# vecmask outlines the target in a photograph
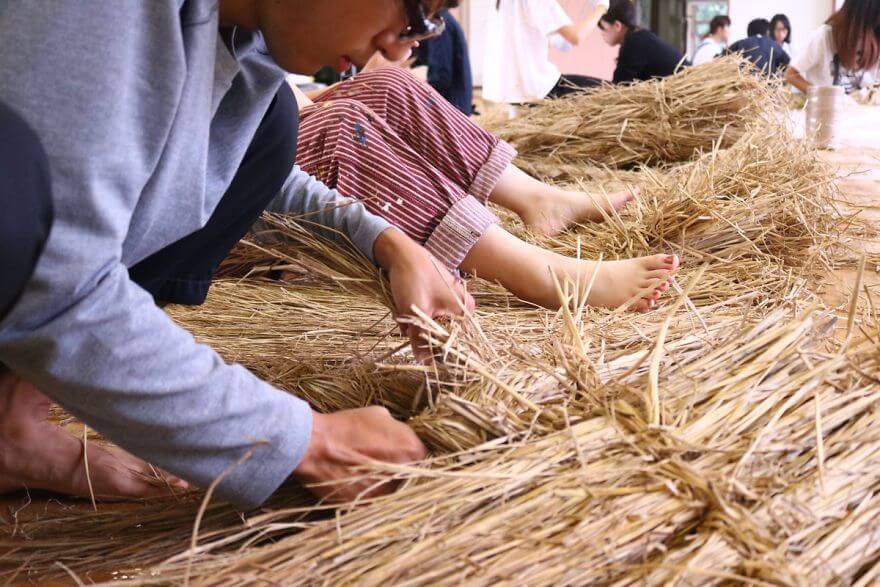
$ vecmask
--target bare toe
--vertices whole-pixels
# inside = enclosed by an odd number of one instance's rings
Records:
[[[93,442],[87,444],[47,420],[49,401],[34,386],[16,377],[0,378],[0,489],[0,493],[27,489],[40,489],[77,497],[126,498],[139,498],[165,495],[187,487],[185,482],[157,471],[148,464],[120,449]]]
[[[123,499],[155,497],[172,494],[177,491],[182,491],[188,489],[188,484],[184,481],[155,468],[138,458],[115,447],[106,447],[98,445],[90,445],[88,449],[89,469],[89,479],[86,479],[85,462],[78,469],[70,488],[70,493],[79,496],[87,496],[93,491],[95,496],[104,499]],[[90,478],[91,489],[87,486]]]
[[[654,309],[656,305],[656,301],[652,299],[642,299],[636,306],[637,310],[643,313],[648,312]]]

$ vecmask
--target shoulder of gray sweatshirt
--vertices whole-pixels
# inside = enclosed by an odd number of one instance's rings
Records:
[[[172,321],[128,275],[128,267],[205,225],[232,179],[259,124],[286,74],[269,57],[261,36],[237,29],[230,49],[220,38],[216,0],[43,0],[39,2],[4,2],[0,8],[0,99],[21,114],[39,135],[49,156],[56,219],[47,244],[22,298],[0,325],[0,360],[86,423],[122,447],[157,466],[204,487],[226,472],[217,494],[242,507],[258,506],[288,478],[303,456],[312,433],[310,406],[262,381],[241,366],[228,364]],[[271,208],[303,215],[348,238],[369,257],[377,235],[390,225],[294,167]]]

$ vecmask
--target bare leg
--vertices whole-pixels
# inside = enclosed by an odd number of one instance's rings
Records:
[[[619,210],[638,195],[638,190],[617,192],[608,194],[607,199],[603,193],[590,194],[582,192],[565,190],[540,182],[511,164],[502,174],[489,197],[490,201],[517,213],[527,226],[546,236],[553,236],[560,233],[574,223],[589,221],[600,221],[604,219],[603,211],[607,213],[613,210]]]
[[[51,401],[29,383],[10,373],[0,373],[0,494],[25,489],[43,489],[68,495],[84,497],[90,495],[89,478],[96,498],[140,498],[169,494],[168,483],[176,490],[186,489],[187,484],[181,480],[169,477],[157,479],[148,464],[121,450],[92,443],[88,445],[89,474],[87,479],[82,441],[47,420]]]
[[[568,280],[585,289],[596,266],[596,262],[565,257],[522,241],[497,225],[492,225],[469,252],[460,267],[464,270],[491,281],[496,281],[521,299],[552,309],[560,307],[560,301],[553,278],[554,273],[561,284]],[[669,289],[669,278],[680,262],[676,256],[660,254],[627,260],[602,262],[598,267],[598,273],[587,302],[594,306],[616,308],[639,296],[639,301],[633,304],[633,309],[644,311],[652,309],[662,293]]]

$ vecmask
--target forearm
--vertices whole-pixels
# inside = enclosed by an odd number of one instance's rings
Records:
[[[376,263],[383,268],[390,271],[396,262],[418,252],[421,246],[405,234],[400,230],[394,227],[390,227],[379,234],[375,241],[373,251],[373,256]]]
[[[785,80],[792,85],[804,93],[807,93],[810,84],[800,73],[798,70],[791,66],[789,66],[785,72]]]
[[[313,90],[309,92],[304,92],[298,87],[294,85],[291,85],[297,104],[298,108],[301,112],[305,108],[314,104],[312,97],[316,97],[326,89]]]
[[[608,10],[608,6],[604,3],[600,2],[595,6],[587,17],[581,20],[560,28],[557,33],[570,43],[576,46],[591,33],[595,30],[601,18]]]
[[[605,15],[608,10],[608,3],[598,2],[589,15],[584,19],[576,23],[582,38],[584,38],[595,30],[602,16]]]
[[[581,34],[580,30],[576,24],[570,24],[562,27],[554,32],[557,34],[570,44],[575,46],[579,45],[581,38]]]
[[[362,203],[353,198],[346,197],[301,170],[298,166],[294,166],[280,193],[270,204],[267,211],[291,215],[302,220],[306,226],[324,237],[337,242],[352,244],[367,257],[374,261],[374,249],[377,237],[392,226],[385,220],[369,212]],[[263,227],[259,221],[254,228],[255,232],[260,233]]]
[[[311,410],[305,403],[261,381],[243,367],[224,363],[210,348],[196,343],[190,334],[177,326],[157,307],[147,293],[129,281],[125,267],[117,266],[80,300],[47,319],[31,322],[37,311],[22,314],[0,332],[0,359],[84,422],[130,452],[204,488],[248,454],[247,461],[231,470],[218,488],[218,495],[243,507],[257,506],[291,474],[307,448],[311,431]],[[38,293],[23,298],[23,308],[34,307]]]

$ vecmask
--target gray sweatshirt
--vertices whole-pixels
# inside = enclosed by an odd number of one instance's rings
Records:
[[[4,362],[72,413],[128,451],[203,487],[228,470],[217,494],[245,508],[260,504],[295,470],[310,440],[312,414],[307,404],[263,382],[241,366],[226,364],[214,351],[174,324],[146,293],[128,278],[127,268],[206,224],[235,172],[285,73],[270,59],[261,36],[236,29],[231,52],[219,37],[217,0],[42,0],[38,2],[11,0],[0,3],[0,99],[19,112],[38,133],[49,156],[56,219],[42,257],[19,303],[0,324],[0,362]],[[377,235],[390,226],[295,167],[272,206],[275,210],[313,214],[310,218],[347,236],[369,257]],[[252,450],[251,456],[236,468],[235,463]]]

